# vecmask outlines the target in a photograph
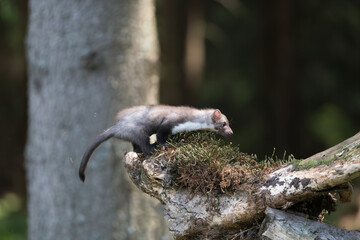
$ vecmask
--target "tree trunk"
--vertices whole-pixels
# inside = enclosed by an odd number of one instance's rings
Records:
[[[160,23],[159,32],[159,37],[161,50],[160,59],[162,66],[162,79],[160,87],[160,98],[161,100],[173,105],[184,103],[185,99],[184,92],[187,90],[184,88],[185,74],[184,64],[185,43],[186,29],[187,1],[181,0],[163,0],[158,2],[157,8],[158,14],[158,18]]]
[[[161,43],[161,57],[162,69],[161,100],[171,104],[181,104],[192,105],[196,102],[199,88],[202,80],[205,62],[205,29],[204,10],[206,1],[202,0],[163,0],[158,2],[158,17],[161,23],[159,35]]]
[[[159,239],[167,234],[163,218],[154,208],[157,203],[130,185],[121,163],[124,152],[129,150],[129,144],[114,140],[103,144],[95,153],[88,167],[86,184],[80,181],[77,174],[82,155],[91,139],[112,123],[116,112],[125,107],[138,104],[153,104],[157,102],[158,88],[157,59],[158,59],[153,0],[109,0],[99,1],[93,0],[75,1],[31,0],[29,4],[30,14],[27,40],[29,80],[28,86],[29,106],[29,123],[26,153],[26,165],[29,197],[28,206],[29,215],[28,228],[29,239],[154,239]]]
[[[260,5],[262,9],[262,23],[263,27],[262,58],[262,69],[264,82],[261,96],[264,96],[263,113],[273,127],[267,133],[267,141],[271,141],[279,152],[286,150],[295,154],[294,150],[302,142],[297,138],[291,136],[300,136],[298,116],[303,116],[298,112],[302,110],[297,105],[296,99],[297,89],[295,66],[295,27],[295,1],[280,0],[270,1],[263,0]]]
[[[185,76],[183,85],[184,91],[184,102],[190,105],[199,101],[197,96],[202,81],[205,64],[205,27],[204,10],[206,2],[203,0],[191,0],[187,2],[187,21],[185,41],[185,45],[184,68]]]

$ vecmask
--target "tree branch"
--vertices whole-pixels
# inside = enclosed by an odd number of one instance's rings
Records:
[[[207,195],[198,193],[192,193],[184,189],[175,189],[171,187],[172,180],[168,159],[152,156],[141,162],[136,153],[130,152],[125,157],[125,164],[134,183],[145,192],[158,199],[165,205],[165,216],[168,220],[170,230],[176,239],[199,238],[218,239],[227,239],[223,236],[237,233],[241,229],[247,229],[263,219],[266,207],[281,208],[286,209],[297,203],[309,200],[320,196],[339,195],[342,201],[348,200],[351,193],[351,187],[346,183],[355,178],[360,176],[360,132],[351,138],[327,150],[301,161],[296,161],[268,173],[254,183],[243,183],[245,191],[237,191],[232,194]]]

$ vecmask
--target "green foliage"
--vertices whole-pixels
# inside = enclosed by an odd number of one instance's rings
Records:
[[[16,22],[19,17],[19,13],[17,9],[11,0],[1,0],[0,3],[0,19],[5,22],[12,24]]]
[[[10,0],[0,0],[0,37],[1,35],[0,43],[4,43],[6,47],[6,51],[10,49],[16,51],[20,50],[18,49],[23,49],[24,39],[25,32],[24,31],[25,27],[21,21],[26,18],[26,16],[22,16],[18,6],[14,1]],[[0,55],[3,53],[0,49]],[[11,67],[16,67],[15,65]]]
[[[22,240],[26,239],[26,213],[23,208],[21,199],[16,195],[12,193],[4,194],[4,197],[0,199],[0,240]]]
[[[0,220],[0,240],[25,240],[26,238],[26,213],[24,210],[20,210],[22,211],[13,212],[9,214],[4,218]]]

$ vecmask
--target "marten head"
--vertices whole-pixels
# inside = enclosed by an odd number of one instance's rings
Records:
[[[221,111],[217,109],[212,113],[212,117],[211,118],[214,125],[215,131],[219,134],[223,136],[229,136],[233,134],[233,132],[229,125],[229,122],[226,116],[220,112]]]

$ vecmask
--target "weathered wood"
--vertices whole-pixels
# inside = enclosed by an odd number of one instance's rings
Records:
[[[258,183],[244,186],[247,191],[237,192],[230,195],[226,194],[209,196],[191,193],[183,189],[176,190],[168,187],[171,182],[171,178],[166,159],[150,157],[142,162],[138,160],[137,154],[132,152],[125,155],[125,164],[134,183],[145,192],[158,199],[165,205],[165,216],[168,220],[170,230],[177,239],[201,238],[218,239],[227,234],[251,227],[263,218],[266,207],[282,208],[286,209],[294,204],[320,196],[324,196],[330,193],[348,197],[351,193],[351,188],[345,183],[360,176],[360,132],[357,135],[330,149],[302,161],[287,165],[264,176]]]
[[[360,239],[360,232],[356,231],[349,231],[342,229],[337,228],[327,224],[321,222],[315,221],[279,210],[270,208],[267,208],[265,212],[266,216],[262,224],[259,232],[263,239],[278,240],[296,239],[309,240],[317,239],[321,240],[330,239],[336,240],[337,239],[349,240]]]
[[[334,187],[360,176],[360,134],[358,133],[357,135],[327,150],[317,154],[302,161],[298,166],[308,166],[309,168],[301,170],[296,170],[294,165],[290,165],[280,169],[268,175],[267,179],[261,189],[261,195],[266,197],[266,205],[273,207],[279,207],[290,202],[298,202],[304,200],[317,193],[322,193],[327,191]],[[322,161],[326,163],[318,165]]]

